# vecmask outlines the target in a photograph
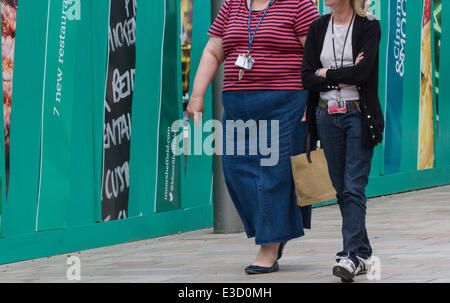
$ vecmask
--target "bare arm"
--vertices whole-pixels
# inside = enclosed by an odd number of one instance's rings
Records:
[[[197,72],[194,82],[194,85],[192,95],[187,110],[188,117],[194,120],[195,124],[199,126],[199,122],[202,118],[204,110],[204,98],[208,87],[214,78],[216,73],[220,66],[225,61],[225,57],[221,38],[211,37],[204,50]]]

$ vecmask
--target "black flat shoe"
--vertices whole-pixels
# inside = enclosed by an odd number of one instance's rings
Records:
[[[278,259],[276,260],[280,260],[283,254],[283,251],[287,243],[288,242],[283,242],[282,244],[281,242],[279,247],[278,254]]]
[[[271,266],[273,267],[266,267],[251,265],[245,268],[245,272],[250,275],[257,274],[265,274],[275,272],[279,270],[279,266],[278,262],[276,262]]]

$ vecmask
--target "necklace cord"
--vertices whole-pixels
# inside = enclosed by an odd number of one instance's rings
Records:
[[[249,37],[249,41],[248,54],[250,53],[251,47],[256,34],[258,29],[264,18],[267,12],[271,6],[274,1],[275,0],[270,0],[269,4],[268,5],[258,23],[254,31],[253,36],[251,33],[251,18],[253,6],[253,0],[251,0],[250,5],[249,12],[248,31]]]
[[[345,38],[342,52],[341,63],[341,67],[342,69],[343,65],[345,50],[348,37],[351,27],[355,18],[355,13],[353,13],[352,18],[349,24]],[[333,51],[335,63],[335,67],[338,68],[337,58],[336,53],[335,39],[334,22],[334,16],[332,16],[332,37]],[[339,93],[341,89],[342,88],[338,88]]]
[[[343,63],[344,59],[345,49],[348,38],[349,33],[355,17],[355,14],[353,14],[349,25],[347,31],[344,42],[342,53],[341,64],[341,68],[343,67]],[[335,39],[334,22],[334,15],[332,18],[332,34],[333,50],[335,62],[335,67],[338,68],[337,58],[336,53]]]

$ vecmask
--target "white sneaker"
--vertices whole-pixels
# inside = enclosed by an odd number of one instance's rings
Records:
[[[357,257],[359,261],[359,264],[355,271],[355,276],[360,275],[366,274],[368,272],[370,264],[369,265],[368,259],[364,259],[360,257]]]
[[[353,261],[347,257],[343,257],[339,258],[337,263],[334,265],[333,270],[333,275],[339,277],[344,282],[352,282],[355,276],[356,271],[356,267]]]

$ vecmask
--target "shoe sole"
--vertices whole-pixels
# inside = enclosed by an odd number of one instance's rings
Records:
[[[271,270],[266,271],[262,271],[247,269],[245,269],[245,272],[250,275],[264,274],[273,273],[279,271],[279,266],[277,266]]]
[[[266,272],[262,272],[247,270],[244,271],[249,275],[267,274],[276,272],[279,270],[275,270]]]
[[[354,280],[354,275],[350,272],[341,267],[337,266],[336,265],[333,269],[333,275],[337,277],[341,278],[342,282],[353,282]]]
[[[355,275],[355,276],[359,276],[362,275],[367,274],[367,269],[366,271],[362,271]]]

